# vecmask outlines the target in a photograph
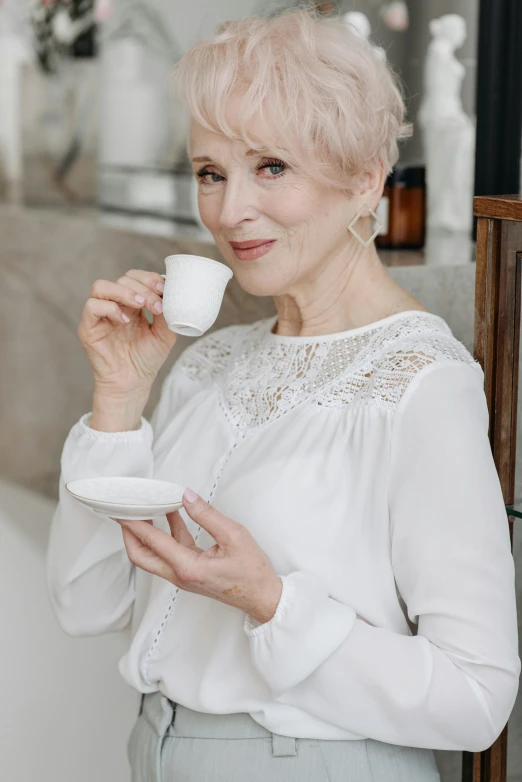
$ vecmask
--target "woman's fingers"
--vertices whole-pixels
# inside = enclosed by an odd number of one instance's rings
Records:
[[[162,312],[162,297],[159,291],[153,291],[143,283],[127,275],[125,275],[116,281],[118,284],[133,292],[135,297],[138,296],[142,305],[148,309],[153,314],[158,314]]]
[[[190,533],[179,511],[174,511],[166,515],[172,535],[176,541],[186,546],[195,546],[195,541],[193,537]]]
[[[177,334],[169,329],[167,324],[162,314],[162,296],[164,288],[164,276],[151,272],[146,272],[139,270],[130,270],[126,275],[118,280],[121,285],[127,285],[140,292],[147,291],[157,291],[157,293],[148,293],[148,301],[152,301],[152,307],[149,303],[147,307],[154,317],[151,326],[151,330],[156,337],[170,348],[175,344],[177,338]]]
[[[169,329],[163,314],[155,314],[151,326],[151,330],[155,337],[169,347],[169,349],[172,348],[176,341],[177,337],[177,333]]]
[[[111,300],[134,309],[139,309],[150,303],[151,312],[158,297],[149,292],[145,289],[142,291],[135,291],[128,287],[117,282],[113,282],[105,280],[97,280],[93,285],[91,291],[91,297],[104,300]]]
[[[95,298],[89,298],[85,305],[82,319],[83,325],[86,329],[94,328],[102,318],[106,318],[113,323],[117,325],[121,325],[130,322],[129,318],[115,301],[111,301]],[[82,325],[81,323],[79,330],[81,336]]]
[[[172,570],[165,561],[140,540],[133,532],[129,525],[121,524],[123,538],[129,560],[133,564],[148,572],[171,581],[173,575]]]
[[[158,273],[140,270],[132,269],[127,271],[125,276],[127,276],[146,286],[149,290],[160,293],[163,293],[165,279]]]

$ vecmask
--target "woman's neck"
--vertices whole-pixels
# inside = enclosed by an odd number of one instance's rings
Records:
[[[319,276],[307,290],[304,285],[298,290],[274,297],[278,318],[273,332],[285,336],[314,336],[342,332],[370,324],[395,313],[410,309],[427,311],[425,307],[393,280],[379,258],[373,245],[369,252],[354,262],[353,266],[337,276]]]

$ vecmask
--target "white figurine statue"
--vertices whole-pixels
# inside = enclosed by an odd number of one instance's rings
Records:
[[[345,13],[342,18],[343,23],[350,25],[355,32],[363,38],[367,40],[371,37],[371,25],[368,18],[364,13],[356,11],[350,11],[352,12]],[[387,57],[383,48],[374,45],[373,47],[376,55],[382,59]]]
[[[466,40],[466,24],[464,19],[456,14],[447,14],[430,22],[431,42],[428,48],[424,71],[424,95],[417,118],[423,134],[428,194],[428,225],[432,228],[442,228],[454,231],[469,231],[472,225],[473,173],[474,167],[475,121],[464,112],[460,95],[465,69],[453,54]]]

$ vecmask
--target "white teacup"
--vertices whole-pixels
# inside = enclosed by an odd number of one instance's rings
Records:
[[[227,266],[217,261],[205,257],[185,254],[179,254],[166,257],[165,261],[167,272],[165,276],[165,289],[163,295],[163,313],[169,329],[182,335],[191,336],[200,336],[212,326],[218,316],[227,283],[233,276],[232,270]]]

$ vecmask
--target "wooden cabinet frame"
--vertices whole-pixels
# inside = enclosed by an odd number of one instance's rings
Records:
[[[482,366],[485,376],[485,389],[489,412],[489,436],[506,507],[514,503],[518,389],[522,243],[522,195],[480,196],[474,198],[474,213],[477,218],[477,241],[474,340],[474,357]],[[507,724],[496,742],[487,750],[477,753],[463,752],[462,782],[506,782],[507,754]],[[511,544],[513,546],[513,518],[507,515]]]

